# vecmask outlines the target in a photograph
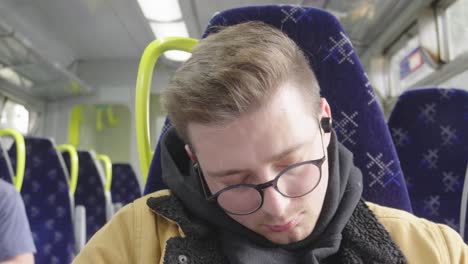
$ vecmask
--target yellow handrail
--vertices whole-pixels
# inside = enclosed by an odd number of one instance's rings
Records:
[[[112,175],[112,163],[110,158],[106,155],[100,154],[101,155],[96,155],[96,159],[100,161],[101,161],[104,166],[105,174],[106,178],[106,182],[104,187],[105,191],[110,191],[111,187]]]
[[[72,109],[70,115],[70,122],[68,132],[68,143],[76,147],[78,147],[78,146],[80,142],[80,128],[82,120],[83,112],[83,106],[79,105],[75,105]]]
[[[72,196],[74,196],[76,190],[78,178],[79,162],[77,151],[75,147],[73,145],[69,144],[64,144],[56,147],[57,150],[61,152],[68,152],[70,157],[70,176],[69,187],[69,191]]]
[[[138,152],[139,161],[144,183],[146,183],[150,164],[153,154],[151,150],[149,124],[149,104],[152,78],[154,67],[157,60],[162,53],[169,50],[178,50],[190,52],[197,43],[197,39],[182,37],[169,37],[161,40],[159,39],[153,41],[147,46],[142,56],[139,66],[136,88],[136,104],[135,108],[136,118],[136,132]]]
[[[101,106],[97,106],[96,111],[95,109],[96,117],[95,123],[96,129],[96,131],[102,131],[104,126],[103,125],[103,110]]]
[[[26,157],[26,150],[24,137],[17,131],[13,129],[0,129],[0,136],[9,136],[13,137],[16,143],[16,155],[17,159],[16,166],[16,174],[13,179],[13,182],[15,187],[18,192],[22,190],[21,189],[23,182],[25,169]]]
[[[106,113],[107,119],[109,126],[114,127],[118,125],[119,123],[118,119],[115,115],[113,109],[114,108],[110,105],[109,104],[106,108]]]

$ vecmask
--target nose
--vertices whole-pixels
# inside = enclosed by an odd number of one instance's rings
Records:
[[[261,208],[264,213],[276,218],[280,217],[284,217],[288,210],[287,209],[291,200],[291,199],[283,196],[273,187],[269,187],[263,190],[264,199],[262,208]]]

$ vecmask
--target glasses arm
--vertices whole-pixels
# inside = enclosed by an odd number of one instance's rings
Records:
[[[208,186],[205,180],[203,175],[202,174],[200,167],[198,163],[195,163],[193,166],[193,168],[197,174],[198,174],[201,186],[202,186],[203,192],[205,196],[206,200],[208,200],[209,201],[214,199],[214,196],[210,195],[211,192],[208,190]]]

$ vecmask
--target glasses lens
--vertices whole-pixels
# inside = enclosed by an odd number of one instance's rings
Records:
[[[290,169],[286,171],[282,174],[278,180],[277,187],[280,192],[284,195],[288,197],[299,197],[304,195],[312,191],[318,184],[320,180],[320,171],[319,167],[315,165],[310,163],[306,163]]]
[[[235,188],[230,189],[223,192],[219,195],[217,200],[219,205],[226,211],[233,214],[249,214],[255,211],[261,206],[262,200],[261,193],[254,188],[244,186],[240,186]]]

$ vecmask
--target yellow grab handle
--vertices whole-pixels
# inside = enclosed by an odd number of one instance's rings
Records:
[[[101,155],[96,155],[96,159],[100,161],[104,166],[105,174],[106,178],[106,182],[104,187],[105,191],[110,191],[111,187],[112,175],[112,163],[110,158],[108,157],[110,156],[99,154]]]
[[[80,142],[80,127],[82,122],[83,116],[83,106],[79,105],[75,105],[72,109],[70,115],[70,122],[68,132],[68,143],[76,147],[78,147],[78,146]]]
[[[118,125],[119,123],[118,118],[115,116],[112,105],[111,107],[109,104],[106,108],[106,113],[108,124],[112,127],[114,127]]]
[[[72,109],[70,113],[70,123],[68,127],[68,144],[70,144],[73,146],[77,147],[80,143],[80,129],[81,123],[83,120],[83,106],[79,105],[75,105]]]
[[[0,136],[9,136],[13,137],[16,143],[16,155],[17,159],[16,166],[16,174],[13,179],[13,183],[17,191],[20,193],[23,182],[25,169],[26,155],[26,150],[24,137],[17,131],[13,129],[0,129]]]
[[[143,178],[143,182],[146,184],[149,168],[153,154],[151,150],[149,124],[149,106],[152,76],[155,64],[160,55],[164,52],[170,50],[178,50],[190,52],[199,41],[196,39],[184,37],[169,37],[167,38],[154,40],[146,48],[142,56],[139,66],[136,88],[136,104],[135,108],[136,118],[136,130],[138,153],[140,163],[140,167]]]
[[[78,178],[79,162],[77,151],[75,147],[73,145],[69,144],[64,144],[56,147],[57,150],[61,152],[68,152],[70,157],[70,176],[69,187],[69,191],[72,196],[74,196],[76,190]]]
[[[103,125],[103,109],[101,107],[97,107],[95,111],[96,115],[95,125],[96,127],[96,131],[100,132],[101,131],[102,131],[104,126]]]

